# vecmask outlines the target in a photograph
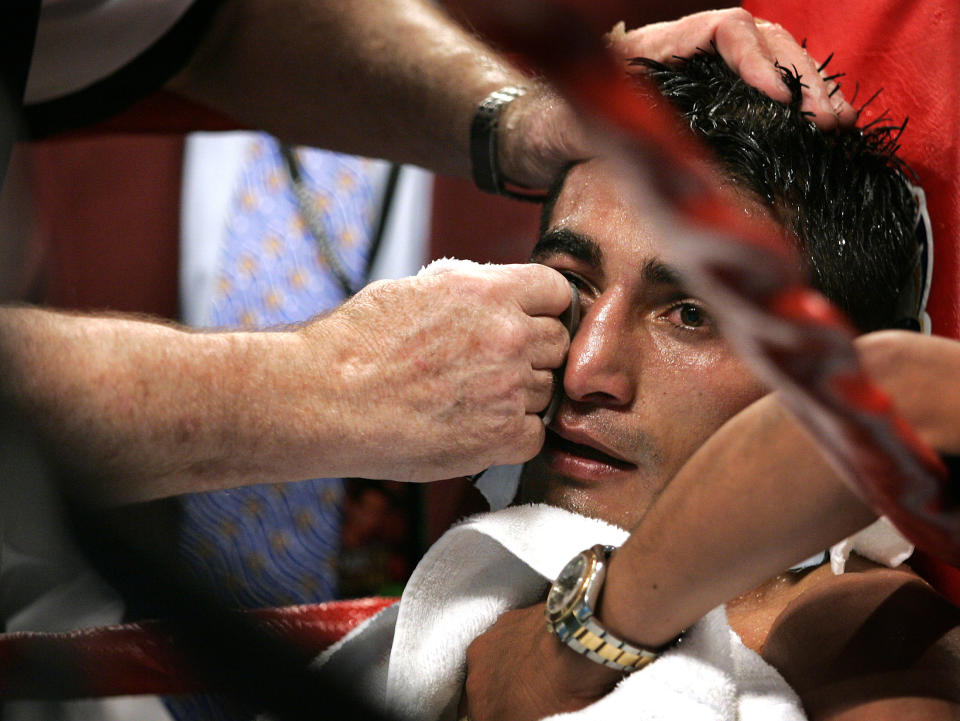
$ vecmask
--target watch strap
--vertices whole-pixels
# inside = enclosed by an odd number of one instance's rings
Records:
[[[601,626],[591,614],[580,623],[576,630],[572,630],[565,638],[557,634],[559,638],[572,649],[596,662],[613,669],[630,673],[643,668],[659,656],[659,651],[634,646],[616,637]]]
[[[641,669],[653,661],[665,650],[679,643],[682,633],[673,641],[658,648],[649,648],[632,645],[608,631],[594,615],[592,604],[599,595],[599,588],[605,579],[606,564],[614,549],[610,546],[597,545],[577,555],[585,554],[599,562],[598,570],[590,581],[590,586],[577,602],[557,617],[547,614],[547,627],[561,641],[575,651],[598,663],[619,671],[630,673]]]
[[[525,201],[542,202],[547,195],[543,192],[520,189],[514,183],[512,188],[507,186],[507,181],[500,171],[498,159],[498,130],[501,116],[509,104],[526,93],[526,89],[518,86],[505,86],[489,94],[478,106],[472,121],[470,131],[470,151],[473,180],[478,188],[483,191]]]

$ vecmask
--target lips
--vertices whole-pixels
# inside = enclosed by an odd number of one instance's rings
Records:
[[[581,434],[568,430],[556,430],[548,428],[545,446],[553,453],[555,462],[579,463],[587,468],[597,471],[602,471],[605,467],[611,471],[624,471],[635,470],[637,466],[624,460],[611,455],[600,447],[600,443]]]

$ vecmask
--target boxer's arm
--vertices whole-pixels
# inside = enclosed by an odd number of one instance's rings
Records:
[[[771,395],[737,414],[696,452],[658,499],[627,542],[613,558],[599,616],[627,638],[652,645],[664,643],[713,608],[866,526],[875,516],[845,484],[792,415]],[[960,377],[960,342],[897,330],[861,336],[856,343],[866,370],[893,398],[895,407],[927,443],[943,454],[960,452],[960,389],[943,379]],[[629,635],[641,628],[641,636]]]
[[[611,632],[636,644],[654,647],[667,642],[714,607],[742,593],[869,524],[875,516],[842,481],[801,427],[773,396],[767,396],[732,418],[693,455],[642,519],[626,543],[613,556],[598,607],[598,617]],[[606,693],[619,678],[617,673],[571,652],[544,629],[542,605],[510,613],[474,643],[468,656],[467,692],[471,718],[480,721],[508,713],[515,719],[538,718],[549,713],[583,707]],[[887,332],[858,339],[864,366],[893,396],[898,409],[927,442],[942,453],[956,453],[960,445],[960,399],[955,384],[943,381],[960,376],[960,342],[902,332]],[[492,688],[505,688],[506,678],[511,680],[509,693],[492,693]],[[535,664],[536,674],[526,671]]]
[[[749,406],[725,424],[689,460],[659,496],[623,546],[613,554],[597,609],[597,617],[611,633],[636,645],[655,647],[666,644],[712,609],[867,525],[874,517],[843,484],[808,437],[772,395]],[[471,720],[482,721],[503,717],[532,720],[563,710],[581,708],[604,695],[623,675],[572,652],[545,629],[542,604],[503,616],[492,629],[475,641],[468,656],[467,695]],[[512,680],[505,693],[492,692]]]
[[[865,369],[890,395],[894,406],[927,443],[945,455],[960,455],[960,382],[960,341],[937,336],[925,336],[905,331],[880,331],[860,337],[856,342]]]

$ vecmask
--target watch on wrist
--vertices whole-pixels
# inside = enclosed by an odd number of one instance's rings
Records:
[[[528,189],[507,180],[500,169],[498,160],[499,150],[498,136],[501,116],[512,102],[526,94],[527,90],[523,87],[509,85],[494,91],[481,101],[476,110],[470,128],[470,153],[473,179],[477,187],[483,191],[508,197],[518,200],[543,203],[548,195],[542,191]]]
[[[549,590],[545,612],[548,629],[561,641],[577,652],[596,662],[616,670],[628,673],[641,669],[657,658],[662,651],[673,645],[676,641],[656,649],[637,647],[618,638],[606,630],[593,615],[606,573],[608,561],[615,547],[596,545],[574,557],[562,570]]]

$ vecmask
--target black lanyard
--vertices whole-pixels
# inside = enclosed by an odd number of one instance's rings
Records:
[[[372,268],[380,249],[395,195],[401,167],[395,163],[391,164],[376,226],[374,227],[366,265],[360,285],[355,287],[323,229],[322,220],[313,208],[312,194],[305,181],[302,167],[294,147],[281,143],[280,150],[287,172],[290,178],[298,211],[308,230],[317,244],[318,249],[326,264],[340,286],[346,300],[348,299],[369,282]]]

